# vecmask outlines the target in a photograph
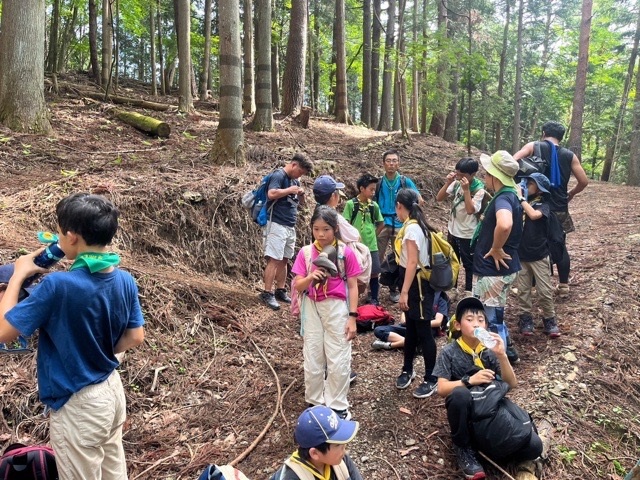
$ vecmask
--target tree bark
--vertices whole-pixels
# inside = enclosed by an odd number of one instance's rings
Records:
[[[320,50],[319,46],[320,30],[320,0],[314,0],[314,36],[316,44],[313,54],[313,76],[312,80],[313,88],[313,107],[315,110],[319,110],[319,96],[320,74]]]
[[[91,69],[93,81],[99,81],[101,77],[100,72],[100,67],[98,57],[97,37],[98,33],[97,22],[97,13],[96,0],[89,0],[88,11],[89,9],[89,38],[90,60]]]
[[[513,123],[512,146],[511,148],[513,152],[517,152],[520,147],[520,128],[522,75],[522,47],[523,39],[522,35],[523,29],[523,22],[524,0],[519,0],[518,15],[517,45],[516,56],[516,74],[514,90],[514,118]]]
[[[165,72],[164,51],[162,43],[162,17],[160,8],[161,4],[160,1],[162,0],[157,0],[156,8],[157,12],[158,49],[159,61],[160,85],[160,91],[163,96],[167,94],[168,88],[166,81]]]
[[[456,62],[453,68],[452,76],[452,80],[450,83],[451,100],[445,121],[445,128],[444,130],[443,139],[449,142],[455,142],[458,140],[459,102],[460,65]]]
[[[285,67],[283,79],[283,94],[282,113],[285,115],[293,115],[297,114],[302,106],[304,97],[306,59],[307,22],[308,18],[307,4],[307,0],[292,0],[289,35],[285,60]]]
[[[423,0],[422,15],[422,54],[421,77],[420,102],[420,126],[419,130],[421,134],[426,134],[427,130],[428,106],[428,99],[427,68],[427,51],[429,38],[427,8],[427,0]]]
[[[2,27],[0,31],[0,100],[0,123],[15,131],[38,133],[50,133],[51,127],[44,97],[44,50],[43,46],[45,37],[45,0],[5,0],[2,4]]]
[[[272,97],[273,107],[276,111],[280,109],[280,81],[279,83],[280,69],[279,59],[280,55],[278,43],[273,43],[271,46],[271,81]]]
[[[335,47],[336,57],[336,105],[335,112],[336,122],[350,124],[351,122],[348,108],[347,89],[346,64],[345,27],[345,0],[335,0],[335,22],[336,43]]]
[[[443,137],[446,123],[446,116],[448,104],[447,98],[449,94],[448,62],[444,53],[445,41],[448,35],[448,23],[447,0],[441,0],[438,4],[438,29],[440,36],[438,42],[439,56],[437,64],[436,78],[437,86],[436,88],[437,94],[442,100],[436,104],[429,129],[429,132],[433,135]]]
[[[52,7],[51,20],[49,36],[49,45],[46,66],[46,71],[47,71],[55,75],[57,73],[58,45],[60,18],[60,0],[54,0]]]
[[[391,127],[391,115],[393,87],[393,62],[391,57],[394,47],[395,17],[395,0],[389,0],[389,4],[387,12],[388,18],[385,35],[385,49],[383,65],[384,64],[381,106],[380,117],[378,125],[378,130],[383,131],[389,131]]]
[[[102,54],[101,77],[101,84],[103,88],[106,88],[110,80],[112,60],[113,60],[113,36],[112,19],[111,0],[103,0],[102,5]]]
[[[503,32],[502,47],[500,55],[500,59],[497,92],[497,102],[503,102],[504,89],[507,51],[508,47],[508,40],[510,17],[510,8],[511,0],[507,0],[505,3],[505,23]],[[495,125],[495,132],[493,150],[494,151],[500,150],[502,141],[501,134],[502,127],[501,116],[499,114]]]
[[[243,25],[244,32],[243,45],[244,60],[243,67],[244,88],[243,93],[243,111],[245,115],[251,115],[256,111],[255,94],[255,88],[254,67],[255,63],[254,48],[253,8],[253,0],[244,0]]]
[[[156,66],[155,35],[155,7],[152,3],[149,10],[150,36],[150,55],[151,84],[152,86],[151,93],[154,97],[158,95],[157,83]]]
[[[120,120],[146,133],[160,137],[167,138],[170,136],[171,130],[170,125],[167,123],[149,116],[142,115],[136,112],[129,112],[127,111],[117,110],[112,114]]]
[[[371,116],[371,60],[372,52],[371,37],[372,33],[371,4],[371,0],[363,0],[363,62],[362,85],[361,120],[363,124],[370,126]]]
[[[61,38],[62,42],[59,44],[57,60],[57,66],[56,73],[64,72],[67,60],[69,47],[73,38],[76,23],[78,16],[78,6],[73,4],[71,16],[66,18],[65,24]]]
[[[419,77],[418,60],[417,55],[412,58],[411,70],[412,86],[410,101],[410,110],[409,108],[410,115],[409,128],[415,132],[419,130],[418,108],[419,96]],[[416,47],[418,44],[418,0],[414,0],[413,11],[412,42]]]
[[[371,69],[371,83],[370,106],[370,122],[369,127],[376,128],[379,121],[379,104],[380,64],[380,43],[382,27],[380,22],[381,10],[381,0],[373,0],[373,9],[372,40]]]
[[[273,127],[271,73],[272,69],[271,64],[271,0],[256,0],[256,9],[255,11],[256,21],[256,111],[251,126],[252,129],[258,131],[271,131]]]
[[[218,27],[220,42],[220,118],[214,142],[209,158],[215,164],[227,164],[244,167],[245,161],[242,114],[242,79],[241,64],[242,60],[241,51],[239,7],[239,0],[218,0]]]
[[[178,43],[179,71],[179,111],[185,113],[190,113],[194,111],[191,80],[192,76],[190,41],[190,0],[178,0],[178,18],[176,19]]]
[[[634,101],[633,112],[633,125],[631,134],[630,153],[627,170],[627,185],[640,186],[640,99],[636,97]],[[640,92],[640,63],[636,72],[636,92]]]

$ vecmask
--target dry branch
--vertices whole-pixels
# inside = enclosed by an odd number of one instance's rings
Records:
[[[107,95],[106,100],[118,104],[122,104],[134,106],[156,111],[167,111],[171,106],[167,104],[146,101],[146,100],[132,98],[113,95]],[[100,101],[105,101],[105,95],[103,93],[84,91],[78,91],[78,94],[82,97],[86,97]]]

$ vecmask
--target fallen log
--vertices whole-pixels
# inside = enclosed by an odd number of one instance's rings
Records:
[[[117,104],[122,104],[134,106],[156,111],[165,111],[169,109],[171,105],[146,101],[146,100],[125,97],[114,95],[107,95],[106,101],[110,101]],[[79,91],[78,94],[82,96],[101,101],[105,101],[105,95],[103,93],[84,91]]]
[[[113,115],[120,120],[136,128],[137,129],[156,136],[165,138],[169,137],[171,130],[170,125],[167,123],[148,116],[143,115],[135,112],[130,112],[119,110],[115,110]]]

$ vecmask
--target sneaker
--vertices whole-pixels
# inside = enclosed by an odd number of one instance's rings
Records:
[[[405,389],[410,385],[416,374],[413,372],[409,373],[405,371],[403,371],[396,381],[396,387],[399,389]]]
[[[486,478],[486,476],[482,466],[478,461],[475,455],[475,451],[469,447],[460,447],[454,444],[454,448],[458,463],[459,468],[461,469],[467,480],[477,480]]]
[[[390,301],[393,303],[398,303],[400,298],[400,294],[399,290],[390,290],[389,295]]]
[[[430,381],[426,381],[421,383],[419,387],[412,393],[415,398],[428,398],[437,391],[437,383]]]
[[[351,371],[350,373],[349,382],[351,384],[353,384],[357,378],[357,373],[355,371]]]
[[[279,288],[275,290],[275,299],[283,302],[289,304],[291,304],[291,298],[288,294],[285,288],[281,289]]]
[[[333,410],[337,415],[339,417],[343,420],[347,420],[348,421],[352,419],[352,416],[349,410],[347,409],[343,410]]]
[[[550,317],[552,318],[543,319],[543,323],[544,327],[543,332],[551,338],[557,338],[562,335],[557,325],[556,317]]]
[[[569,297],[570,289],[569,284],[563,283],[559,283],[556,288],[555,292],[558,297],[564,299]]]
[[[534,321],[532,316],[528,313],[520,314],[519,321],[519,327],[520,333],[524,336],[529,336],[533,335],[534,331]]]
[[[280,304],[276,301],[275,296],[274,294],[270,292],[264,291],[259,296],[260,300],[267,305],[271,309],[276,311],[280,309]]]
[[[520,361],[519,356],[517,352],[513,343],[510,338],[507,339],[506,354],[510,363],[513,364],[517,363]]]
[[[373,341],[372,345],[372,349],[377,350],[391,350],[391,344],[390,342],[386,342],[379,339],[377,339]]]

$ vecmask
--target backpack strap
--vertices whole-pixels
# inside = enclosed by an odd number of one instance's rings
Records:
[[[349,221],[349,222],[352,226],[356,218],[360,208],[360,204],[358,199],[359,198],[355,197],[352,200],[353,204],[353,208],[350,220]]]

